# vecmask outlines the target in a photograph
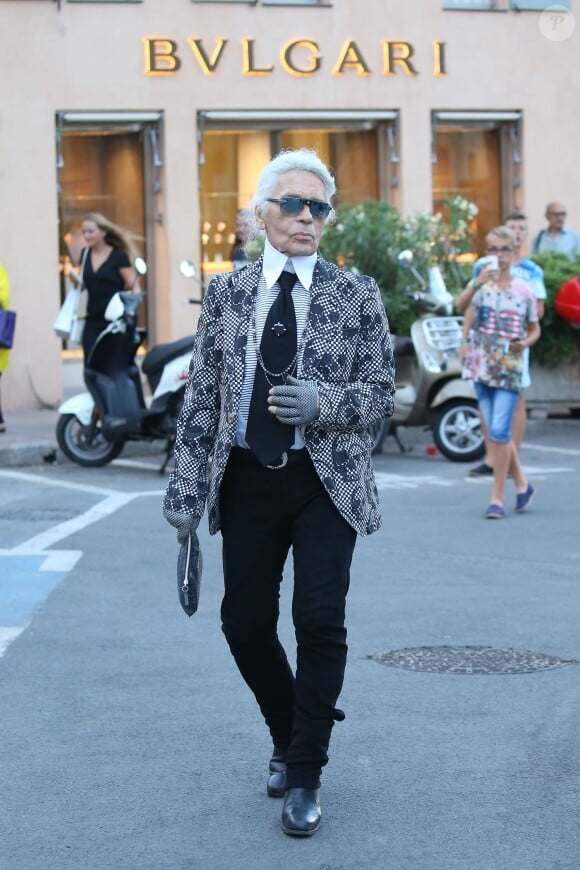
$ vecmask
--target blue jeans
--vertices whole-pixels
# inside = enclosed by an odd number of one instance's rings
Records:
[[[513,418],[519,399],[519,392],[512,391],[491,387],[475,381],[474,386],[478,400],[480,410],[486,425],[490,440],[501,443],[505,443],[511,441],[511,427]]]

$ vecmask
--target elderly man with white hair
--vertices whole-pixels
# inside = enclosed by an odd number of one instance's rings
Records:
[[[274,743],[266,791],[271,797],[283,797],[282,830],[291,836],[309,836],[318,829],[321,815],[319,795],[321,770],[327,763],[332,727],[345,716],[336,706],[343,682],[347,655],[345,607],[356,536],[372,534],[382,523],[373,472],[369,426],[392,413],[394,389],[393,359],[387,318],[375,280],[350,273],[324,260],[317,250],[336,190],[333,177],[314,151],[301,149],[279,153],[263,170],[254,202],[256,223],[266,236],[263,256],[245,268],[213,278],[204,299],[183,407],[178,424],[174,467],[164,499],[164,517],[177,528],[179,542],[196,528],[207,504],[210,533],[221,531],[225,590],[221,608],[222,629],[241,674],[254,694]],[[284,564],[291,549],[293,558],[292,613],[297,644],[295,673],[278,638],[279,598]]]

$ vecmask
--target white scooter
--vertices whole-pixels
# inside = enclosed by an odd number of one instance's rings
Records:
[[[59,446],[68,458],[84,467],[99,467],[118,457],[127,441],[149,441],[163,438],[166,442],[165,457],[160,472],[164,470],[173,453],[177,420],[183,400],[195,335],[190,335],[173,342],[155,346],[144,357],[140,371],[136,362],[136,354],[146,335],[145,330],[136,326],[138,307],[145,293],[120,292],[113,297],[104,316],[111,322],[99,335],[84,369],[84,380],[89,391],[70,398],[60,406],[56,433]],[[152,398],[146,402],[142,386],[141,372],[146,377]],[[196,278],[192,265],[187,260],[189,272],[183,262],[180,268],[185,277]],[[189,299],[190,303],[200,303],[198,299]]]

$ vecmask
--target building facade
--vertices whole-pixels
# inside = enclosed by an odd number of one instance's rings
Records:
[[[177,265],[184,257],[194,261],[205,279],[229,267],[236,211],[248,206],[261,168],[282,147],[314,146],[336,173],[340,202],[355,203],[370,199],[390,200],[404,213],[438,209],[447,195],[462,194],[479,206],[475,232],[478,245],[506,211],[518,206],[529,215],[532,231],[544,226],[545,203],[554,199],[567,204],[570,227],[580,230],[577,143],[580,138],[580,55],[573,0],[555,5],[535,0],[175,0],[0,0],[0,25],[4,43],[0,58],[0,260],[8,271],[19,322],[10,367],[2,381],[5,408],[55,406],[63,396],[63,365],[81,352],[62,345],[51,328],[67,285],[63,275],[68,259],[79,255],[79,222],[87,211],[96,209],[139,235],[148,265],[146,322],[150,345],[192,333],[198,311],[187,299],[201,295],[200,286],[181,276]]]

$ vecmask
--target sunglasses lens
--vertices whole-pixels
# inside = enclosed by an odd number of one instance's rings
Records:
[[[305,205],[305,201],[297,197],[284,197],[279,200],[279,204],[281,212],[287,215],[297,215],[302,211]]]
[[[316,201],[312,201],[309,206],[313,218],[318,219],[328,216],[332,207],[327,203]]]
[[[287,215],[296,215],[301,213],[307,204],[309,208],[313,219],[319,219],[328,216],[331,210],[331,206],[327,203],[320,201],[307,200],[297,197],[284,197],[279,200],[279,205],[282,212]]]

